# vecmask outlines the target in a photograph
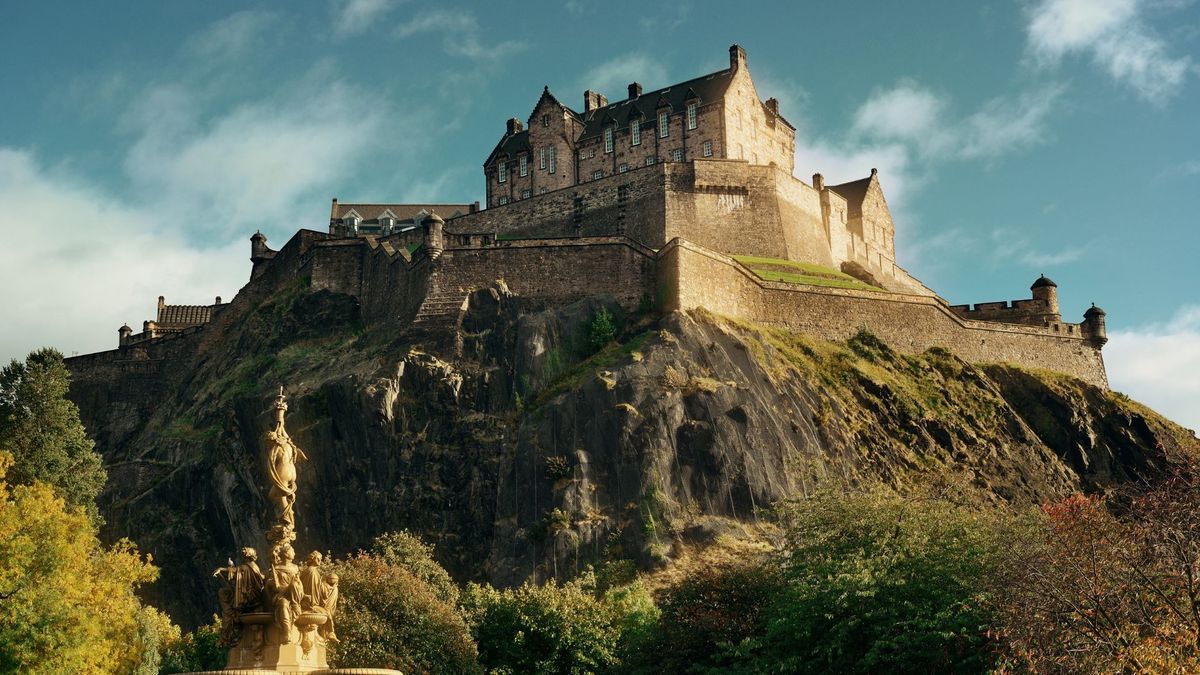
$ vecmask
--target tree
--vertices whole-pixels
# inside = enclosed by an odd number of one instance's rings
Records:
[[[133,592],[138,585],[153,581],[158,570],[140,557],[130,542],[123,540],[108,548],[100,546],[93,522],[81,508],[68,506],[53,488],[35,479],[30,485],[9,486],[4,476],[14,462],[8,453],[0,452],[0,673],[64,673],[103,674],[129,671],[138,666],[144,646],[139,639],[139,603]]]
[[[988,581],[1006,564],[1008,547],[1032,537],[1033,521],[998,510],[979,509],[947,495],[904,497],[885,490],[843,495],[827,492],[788,504],[780,510],[787,540],[779,561],[786,587],[770,606],[767,633],[760,655],[786,672],[901,673],[986,671],[994,663],[995,643],[989,636]]]
[[[594,592],[594,579],[590,573],[562,585],[552,580],[541,586],[526,584],[517,589],[500,590],[471,583],[463,594],[462,605],[478,645],[480,661],[490,674],[571,675],[611,671],[620,666],[622,651],[635,648],[634,634],[646,631],[654,622],[657,612],[648,595],[637,586],[611,590],[599,597]]]
[[[1008,577],[1000,580],[997,603],[1010,662],[1016,667],[1043,672],[1200,672],[1200,485],[1191,474],[1181,474],[1137,494],[1122,496],[1120,507],[1112,507],[1105,498],[1077,495],[1044,507],[1046,522],[1042,540],[1014,565]]]
[[[66,398],[71,377],[58,350],[46,348],[30,353],[24,362],[14,360],[0,371],[0,449],[11,453],[14,460],[8,479],[10,484],[27,485],[40,481],[53,487],[70,505],[82,507],[95,517],[94,498],[104,486],[107,477],[100,458],[80,421],[78,408]]]
[[[334,647],[331,661],[348,666],[393,668],[406,672],[438,674],[479,672],[476,649],[466,624],[448,597],[457,593],[447,574],[429,556],[430,548],[408,533],[394,533],[377,539],[371,553],[361,552],[334,563],[330,571],[337,574],[340,600],[334,628],[341,641]]]
[[[158,672],[163,675],[224,669],[227,662],[228,649],[220,644],[221,628],[220,619],[214,616],[212,624],[199,627],[195,631],[179,636],[177,628],[174,636],[166,640],[162,652],[160,668]]]

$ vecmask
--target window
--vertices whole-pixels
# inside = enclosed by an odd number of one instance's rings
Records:
[[[673,162],[679,162],[683,161],[683,153],[682,149],[674,149],[671,154]]]
[[[704,157],[712,157],[713,153],[712,141],[704,141],[702,148],[702,152]]]
[[[539,189],[539,195],[544,194],[546,194],[547,190],[548,189],[544,186]]]
[[[691,101],[687,106],[687,127],[689,130],[697,128],[697,103]]]
[[[498,183],[506,183],[508,175],[508,170],[507,165],[505,160],[500,160],[497,165],[498,169]]]
[[[609,127],[604,129],[604,141],[605,153],[613,153],[613,127]]]
[[[346,226],[350,231],[355,232],[357,231],[359,223],[359,219],[353,216],[350,216],[345,219]]]
[[[519,174],[523,177],[528,175],[527,158],[526,154],[522,154],[519,158]]]
[[[380,229],[386,233],[390,232],[393,226],[393,219],[387,216],[379,218]]]
[[[501,196],[499,199],[499,205],[504,205],[508,204],[509,200],[507,196]]]
[[[556,149],[553,145],[549,149],[548,161],[549,173],[554,174],[556,169]]]
[[[532,193],[530,189],[526,189],[522,191],[521,199],[526,199],[530,198]]]
[[[630,125],[631,139],[631,145],[636,146],[640,145],[641,139],[640,120],[636,119],[632,120]]]
[[[624,173],[628,171],[628,165],[626,164],[621,164],[618,169],[619,173]]]
[[[544,128],[549,126],[549,116],[544,114],[541,118],[541,124]]]
[[[596,180],[602,178],[604,174],[602,170],[595,170],[592,175],[593,180]]]
[[[654,156],[650,156],[645,158],[644,165],[649,166],[655,164],[658,158]]]
[[[546,168],[546,148],[542,147],[539,151],[539,155],[540,169],[545,170]]]
[[[668,137],[669,129],[669,115],[668,111],[661,111],[658,115],[658,133],[660,138]]]

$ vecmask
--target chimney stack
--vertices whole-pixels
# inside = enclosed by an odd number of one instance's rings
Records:
[[[824,181],[822,173],[814,173],[812,177],[812,185],[816,190],[820,191],[824,190]]]
[[[598,92],[587,90],[584,93],[584,109],[585,115],[608,104],[607,98]]]
[[[639,82],[634,82],[628,85],[628,98],[632,99],[641,96],[642,92],[642,87]]]
[[[730,59],[730,68],[735,71],[745,67],[747,59],[746,51],[737,44],[733,44],[729,49]]]
[[[779,116],[779,101],[775,98],[769,98],[765,103],[766,106],[774,115]]]
[[[523,128],[522,122],[516,118],[510,118],[507,122],[507,131],[508,135],[513,135],[521,131]]]

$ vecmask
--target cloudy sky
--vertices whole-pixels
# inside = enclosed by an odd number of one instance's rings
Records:
[[[1039,272],[1057,280],[1065,316],[1077,321],[1091,301],[1107,309],[1112,340],[1105,352],[1113,385],[1193,428],[1200,428],[1200,7],[1198,0],[1006,0],[965,3],[658,3],[580,0],[527,3],[518,11],[503,3],[414,0],[70,3],[10,3],[0,22],[0,86],[7,100],[0,122],[0,284],[0,359],[50,344],[70,353],[112,348],[121,322],[136,326],[153,314],[155,298],[197,304],[233,295],[249,275],[248,236],[260,228],[277,247],[299,228],[326,228],[329,201],[476,200],[484,196],[480,165],[503,131],[506,117],[526,117],[544,85],[577,108],[589,86],[618,100],[631,80],[653,88],[726,67],[729,44],[743,44],[761,95],[779,98],[782,112],[797,128],[797,175],[823,172],[831,183],[855,179],[878,167],[896,219],[900,262],[953,303],[1022,298]]]

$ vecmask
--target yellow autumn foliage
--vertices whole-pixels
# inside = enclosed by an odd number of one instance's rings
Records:
[[[143,560],[130,541],[123,540],[107,548],[100,544],[93,522],[82,508],[70,507],[45,483],[9,486],[4,477],[13,460],[10,454],[0,452],[0,673],[51,673],[108,674],[130,672],[138,665],[143,647],[138,634],[138,614],[141,606],[133,592],[138,585],[155,580],[157,573],[148,556]]]

